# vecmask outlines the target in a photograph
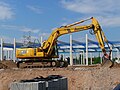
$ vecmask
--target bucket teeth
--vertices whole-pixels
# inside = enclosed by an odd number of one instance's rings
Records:
[[[106,67],[111,68],[114,66],[114,62],[108,59],[104,59],[102,64],[101,65],[102,67]]]

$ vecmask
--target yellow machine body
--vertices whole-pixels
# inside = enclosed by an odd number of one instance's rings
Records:
[[[35,48],[18,48],[16,51],[16,57],[19,59],[38,59],[38,58],[43,60],[46,59],[50,59],[60,57],[58,56],[57,43],[57,38],[61,36],[62,35],[68,34],[71,33],[83,31],[87,30],[92,29],[95,35],[97,40],[98,40],[99,45],[103,52],[106,57],[107,55],[104,44],[105,42],[108,43],[108,42],[102,30],[100,25],[97,20],[93,17],[92,18],[84,20],[78,21],[80,22],[75,22],[75,23],[60,27],[61,28],[57,28],[54,30],[53,31],[49,37],[43,44],[41,47]],[[89,20],[93,21],[92,22],[91,24],[82,26],[81,25],[77,25],[82,23]]]

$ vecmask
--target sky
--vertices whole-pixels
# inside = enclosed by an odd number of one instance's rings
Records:
[[[80,20],[92,17],[95,17],[99,22],[108,40],[113,41],[120,41],[120,29],[119,31],[120,25],[120,0],[0,0],[0,38],[4,38],[4,42],[13,42],[13,38],[16,38],[17,41],[22,41],[24,35],[29,35],[29,32],[31,32],[30,34],[32,39],[40,39],[41,35],[43,38],[43,39],[47,39],[48,37],[54,29],[64,25],[70,24]],[[90,39],[94,39],[94,36],[89,34],[89,31],[81,31],[83,32],[74,33],[72,34],[74,40],[79,40],[83,41],[85,37],[85,34],[88,34],[88,36]],[[62,40],[67,41],[69,40],[69,35],[64,35],[60,37],[59,40],[64,41]]]

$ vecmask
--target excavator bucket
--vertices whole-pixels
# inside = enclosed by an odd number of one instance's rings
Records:
[[[114,62],[111,60],[104,58],[102,64],[101,65],[103,68],[106,67],[110,68],[114,66]]]

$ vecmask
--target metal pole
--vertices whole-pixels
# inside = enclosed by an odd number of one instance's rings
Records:
[[[117,49],[117,59],[119,62],[119,49]]]
[[[111,61],[113,58],[113,53],[111,52]],[[111,51],[112,49],[112,46],[110,46]]]
[[[13,56],[14,48],[11,52],[11,60],[13,60]]]
[[[80,55],[81,54],[77,53],[77,59],[78,63],[76,64],[80,64],[80,57],[79,59]]]
[[[63,53],[63,62],[65,59],[65,55]]]
[[[81,61],[81,66],[83,64],[83,60],[82,55],[84,54],[80,53],[81,59],[80,57]]]
[[[72,49],[72,35],[70,35],[70,65],[73,66],[73,62]]]
[[[91,60],[90,58],[91,62],[91,66],[92,64],[92,52],[91,55]]]
[[[15,63],[16,57],[16,39],[14,37],[14,45],[13,56],[13,60]]]
[[[86,65],[88,65],[88,35],[86,33]]]
[[[102,63],[102,53],[100,51],[100,55],[101,65]]]
[[[3,39],[1,37],[1,62],[3,59]]]
[[[43,37],[41,35],[40,39],[41,47],[43,43]]]
[[[8,50],[8,60],[10,60],[10,50]]]
[[[6,60],[8,60],[8,50],[6,48]]]
[[[85,59],[84,55],[85,53],[83,49],[83,65],[85,65]]]

